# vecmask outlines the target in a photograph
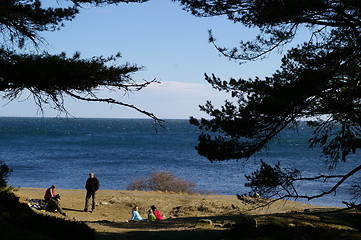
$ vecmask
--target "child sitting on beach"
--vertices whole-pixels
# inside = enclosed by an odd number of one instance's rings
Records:
[[[156,217],[153,212],[152,209],[149,209],[148,212],[148,221],[155,221],[156,219]]]
[[[163,218],[161,214],[154,204],[153,206],[152,204],[151,208],[156,218],[155,220],[162,220]]]
[[[140,215],[138,211],[140,209],[136,206],[135,206],[132,211],[132,216],[131,220],[140,221],[144,221],[148,219],[143,219]]]

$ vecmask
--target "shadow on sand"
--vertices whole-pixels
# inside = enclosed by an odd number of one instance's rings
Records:
[[[231,236],[231,232],[227,228],[215,227],[216,224],[220,224],[231,221],[233,222],[237,221],[240,217],[239,215],[234,215],[230,216],[220,216],[198,217],[176,218],[153,222],[114,222],[105,220],[88,222],[87,223],[97,224],[111,228],[120,228],[125,230],[119,233],[109,232],[98,232],[96,239],[129,239],[133,240],[140,239],[154,239],[161,240],[165,239],[167,240],[171,239],[192,240],[199,239],[203,240],[214,239],[234,239],[234,236]],[[212,220],[213,224],[208,226],[206,225],[200,226],[196,223],[202,219],[207,219]]]
[[[237,239],[237,237],[232,236],[229,231],[211,230],[199,229],[201,230],[184,230],[180,231],[172,230],[166,231],[168,230],[158,231],[134,231],[122,233],[97,233],[96,239],[101,240],[109,239],[116,240],[120,239],[139,240],[199,240],[218,240],[225,239],[223,240],[233,239]]]
[[[62,208],[63,210],[68,211],[81,212],[83,212],[83,210],[74,209],[68,208]]]
[[[258,227],[254,227],[244,222],[250,219],[237,215],[198,217],[176,218],[153,222],[123,222],[99,221],[87,222],[93,224],[98,224],[107,227],[111,231],[96,232],[96,239],[125,239],[136,240],[141,239],[154,240],[193,240],[197,239],[204,240],[222,239],[226,240],[231,239],[263,239],[267,240],[274,239],[280,240],[301,239],[324,240],[353,239],[361,239],[360,215],[354,211],[314,211],[312,212],[302,212],[278,214],[266,215],[258,215],[257,218],[261,223]],[[202,219],[207,219],[212,221],[211,225],[203,225],[198,223]],[[230,227],[225,225],[227,223],[234,223],[236,227],[232,231]]]

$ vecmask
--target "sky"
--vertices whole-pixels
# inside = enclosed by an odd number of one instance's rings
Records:
[[[122,57],[118,64],[128,62],[143,66],[144,70],[133,75],[133,79],[139,82],[156,79],[161,84],[153,84],[139,92],[124,95],[124,92],[111,93],[107,91],[101,91],[100,96],[110,96],[126,103],[135,105],[142,109],[153,113],[158,117],[164,119],[188,119],[191,115],[197,118],[208,116],[199,110],[199,106],[210,100],[219,107],[229,95],[213,89],[204,79],[204,74],[214,74],[225,80],[232,78],[252,78],[256,76],[264,77],[271,74],[279,67],[281,55],[277,53],[272,54],[268,59],[242,64],[237,63],[219,55],[217,51],[212,44],[208,43],[208,30],[212,30],[219,46],[232,47],[237,46],[240,40],[253,40],[258,32],[253,29],[247,29],[240,24],[235,24],[224,17],[198,18],[183,10],[180,5],[169,0],[154,0],[143,4],[124,4],[101,7],[84,6],[79,15],[71,22],[65,22],[65,26],[59,31],[42,33],[47,42],[41,49],[54,54],[64,52],[69,56],[78,51],[84,59],[94,56],[109,56],[120,52]],[[66,98],[65,106],[71,116],[78,118],[146,118],[146,116],[128,108],[102,103],[86,103]],[[55,117],[59,113],[47,107],[41,113],[28,93],[24,93],[19,99],[9,103],[5,99],[0,99],[0,116]]]

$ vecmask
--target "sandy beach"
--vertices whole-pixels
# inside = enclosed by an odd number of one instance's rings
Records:
[[[74,190],[56,189],[56,194],[61,194],[61,205],[67,214],[67,219],[84,222],[96,231],[97,239],[182,239],[186,238],[191,239],[196,239],[206,232],[211,239],[218,239],[230,229],[223,227],[236,221],[245,214],[254,217],[260,225],[269,214],[278,213],[283,213],[306,212],[322,209],[322,207],[290,201],[280,201],[266,207],[250,210],[255,207],[253,204],[247,204],[239,200],[236,196],[228,195],[198,195],[176,194],[157,192],[129,191],[107,190],[99,190],[97,194],[97,208],[93,213],[83,212],[85,199],[85,190]],[[142,217],[146,218],[148,209],[153,204],[157,206],[160,211],[165,218],[163,221],[153,222],[130,222],[132,206],[137,205]],[[20,197],[20,202],[27,202],[31,199],[40,199],[44,196],[45,189],[33,188],[21,188],[16,191],[16,195]],[[212,224],[200,224],[204,219],[211,220]],[[60,217],[64,217],[57,213],[41,213]]]

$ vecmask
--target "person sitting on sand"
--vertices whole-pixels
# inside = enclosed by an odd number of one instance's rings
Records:
[[[155,221],[156,219],[156,217],[153,212],[152,209],[149,209],[148,212],[148,221]]]
[[[58,194],[56,195],[48,201],[47,205],[45,209],[46,211],[51,212],[56,212],[56,211],[65,216],[67,216],[67,215],[63,210],[60,205],[60,195]]]
[[[153,206],[152,204],[151,208],[156,218],[155,220],[162,220],[163,218],[161,214],[154,204]]]
[[[147,219],[143,219],[140,215],[138,211],[140,209],[136,206],[135,206],[132,211],[132,216],[131,220],[142,221],[146,220]]]
[[[45,191],[45,193],[44,198],[46,202],[50,200],[50,199],[55,197],[55,191],[54,191],[56,187],[57,186],[53,185]]]

